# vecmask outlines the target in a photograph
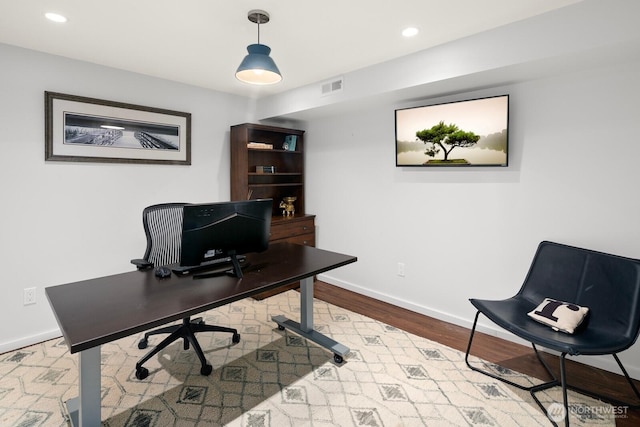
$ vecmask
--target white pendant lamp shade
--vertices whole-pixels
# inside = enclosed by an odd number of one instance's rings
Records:
[[[260,24],[269,22],[269,16],[267,12],[260,10],[253,10],[248,13],[248,19],[252,22],[258,24],[258,43],[249,45],[247,48],[248,53],[242,61],[236,72],[236,78],[243,82],[256,85],[266,85],[278,83],[282,80],[281,74],[273,59],[269,56],[271,51],[269,47],[260,43]]]

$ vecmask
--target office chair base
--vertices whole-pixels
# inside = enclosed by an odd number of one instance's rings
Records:
[[[532,347],[537,358],[551,379],[550,381],[536,385],[527,387],[513,382],[505,378],[474,366],[468,360],[477,323],[480,311],[478,311],[475,317],[468,344],[465,356],[465,361],[468,367],[472,370],[483,374],[524,391],[528,391],[536,403],[549,419],[554,426],[557,426],[553,419],[535,393],[549,389],[558,386],[562,388],[563,402],[565,413],[565,426],[569,427],[569,411],[567,395],[567,390],[571,390],[581,394],[619,406],[624,406],[634,409],[640,409],[640,403],[636,404],[621,401],[617,399],[590,391],[585,389],[567,384],[566,379],[566,375],[565,364],[567,353],[562,353],[560,357],[560,379],[556,378],[547,364],[541,356],[535,344],[531,343]],[[618,356],[614,352],[613,356],[639,402],[640,402],[640,393],[621,362]]]
[[[192,346],[201,363],[201,368],[200,373],[205,376],[211,375],[212,370],[212,366],[208,363],[200,346],[196,338],[195,333],[200,332],[223,332],[232,333],[232,343],[237,344],[240,340],[240,334],[234,329],[210,325],[206,325],[201,318],[194,319],[184,318],[182,324],[178,325],[173,325],[155,330],[145,333],[144,337],[138,344],[138,349],[145,349],[148,345],[148,336],[163,333],[170,334],[163,340],[152,350],[143,357],[136,365],[135,377],[140,380],[146,378],[149,374],[149,370],[142,365],[160,351],[178,339],[183,339],[183,350],[187,350]]]

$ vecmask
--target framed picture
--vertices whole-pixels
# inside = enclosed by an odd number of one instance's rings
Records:
[[[490,97],[399,109],[395,110],[396,167],[464,167],[485,166],[504,167],[508,166],[509,102],[509,94]]]
[[[140,163],[147,164],[172,164],[191,165],[191,114],[187,113],[103,100],[51,92],[45,92],[45,161],[54,161]]]

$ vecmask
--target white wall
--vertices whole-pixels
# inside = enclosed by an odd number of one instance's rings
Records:
[[[317,246],[358,256],[358,262],[321,276],[325,281],[470,328],[475,312],[468,298],[498,299],[514,295],[522,283],[538,243],[545,239],[640,259],[640,199],[638,194],[640,146],[635,140],[640,131],[639,83],[640,61],[632,60],[545,79],[422,101],[432,103],[506,93],[510,94],[510,167],[454,170],[395,168],[394,108],[419,104],[377,105],[354,112],[310,120],[306,127],[307,212],[317,214]],[[621,355],[632,375],[640,379],[640,346],[636,346]],[[582,362],[617,371],[609,359],[582,358]],[[395,275],[398,261],[406,264],[406,278]],[[498,332],[485,318],[483,329]]]
[[[309,87],[254,102],[238,97],[1,45],[0,90],[0,195],[3,205],[0,227],[0,257],[4,262],[0,309],[2,325],[19,325],[0,329],[0,351],[43,340],[58,331],[44,294],[44,287],[132,269],[128,259],[141,256],[144,245],[139,213],[145,205],[172,200],[200,201],[228,199],[228,125],[252,120],[254,108],[257,117],[308,121],[294,126],[305,129],[307,211],[316,214],[318,247],[356,255],[360,261],[322,276],[324,280],[417,311],[469,327],[474,313],[467,298],[502,298],[513,294],[521,284],[537,244],[544,239],[640,258],[638,215],[640,203],[635,193],[640,171],[636,164],[640,150],[634,139],[640,129],[638,102],[640,59],[638,27],[628,24],[639,5],[633,1],[617,1],[626,8],[610,8],[597,1],[578,2],[581,13],[564,11],[491,33],[453,43],[454,51],[439,46],[434,52],[453,56],[449,62],[426,52],[345,75],[345,91],[339,98],[318,100]],[[193,116],[193,166],[123,165],[92,163],[53,163],[44,161],[44,90],[191,112]],[[510,167],[451,170],[420,170],[395,167],[393,109],[413,104],[395,104],[397,99],[418,99],[433,103],[503,93],[511,94]],[[408,70],[420,63],[448,68],[441,73],[402,82]],[[640,348],[636,346],[622,356],[633,375],[640,379]],[[452,55],[479,45],[495,59],[490,63],[474,63],[486,55]],[[38,304],[22,306],[23,288],[36,286]],[[535,43],[536,30],[561,50]],[[597,37],[565,29],[569,23],[572,30],[598,27]],[[398,261],[406,264],[406,278],[395,275]],[[497,55],[513,39],[510,57]],[[377,81],[396,84],[383,94]],[[500,334],[485,320],[482,329]],[[610,363],[597,360],[596,365],[610,369]],[[464,72],[450,64],[464,64]],[[447,92],[459,94],[436,98]]]
[[[0,44],[0,94],[0,199],[2,203],[0,218],[0,257],[2,264],[0,311],[0,352],[37,342],[60,334],[44,292],[45,287],[134,269],[128,260],[143,256],[145,242],[141,219],[142,208],[150,204],[172,201],[213,201],[229,199],[229,126],[249,120],[247,99],[131,73],[48,55]],[[95,163],[44,162],[44,91],[52,91],[192,113],[192,166],[138,165]],[[23,306],[23,288],[36,287],[36,305]]]
[[[402,102],[424,96],[435,96],[518,82],[555,75],[563,70],[589,68],[599,64],[640,56],[640,31],[636,22],[640,12],[640,2],[633,0],[583,0],[572,5],[423,50],[364,68],[343,73],[343,90],[326,95],[321,92],[322,81],[258,99],[256,117],[267,118],[287,116],[302,119],[314,118],[327,112],[335,114],[338,108],[344,111],[358,109],[384,98]]]

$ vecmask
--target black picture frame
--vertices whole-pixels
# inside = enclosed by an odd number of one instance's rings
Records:
[[[420,105],[416,107],[399,108],[395,110],[395,121],[396,167],[440,168],[445,167],[507,167],[509,156],[509,94],[435,104]]]
[[[156,164],[191,165],[191,114],[189,113],[80,96],[45,91],[45,161],[94,162]]]

